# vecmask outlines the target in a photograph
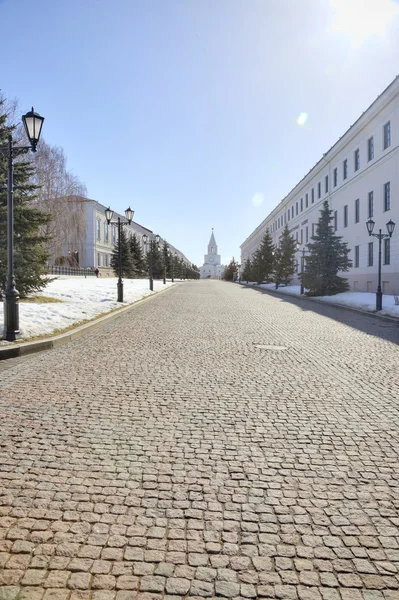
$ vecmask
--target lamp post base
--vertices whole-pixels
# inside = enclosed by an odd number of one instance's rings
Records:
[[[14,341],[21,338],[21,332],[19,326],[19,294],[13,290],[12,292],[5,292],[4,297],[4,328],[3,339],[7,341]]]
[[[150,278],[149,286],[151,291],[153,291],[153,280],[154,279]]]
[[[117,289],[117,297],[118,295],[117,301],[119,302],[123,302],[123,282],[119,281],[118,280]]]
[[[376,311],[378,311],[382,310],[382,295],[383,297],[382,291],[377,291],[376,296]]]

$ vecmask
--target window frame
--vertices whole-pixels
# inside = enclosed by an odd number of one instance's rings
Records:
[[[348,159],[344,159],[343,162],[343,180],[346,180],[348,177]]]
[[[367,141],[367,147],[368,151],[367,154],[368,158],[368,162],[372,161],[374,158],[374,138],[372,135]]]
[[[355,200],[355,224],[360,222],[360,200],[359,198]]]
[[[390,185],[390,181],[384,184],[384,212],[386,212],[390,210],[391,206],[391,196]],[[388,195],[387,193],[388,190]]]
[[[368,243],[368,266],[371,267],[373,266],[374,258],[374,243],[373,241]]]
[[[356,245],[354,248],[354,268],[359,268],[359,245]]]
[[[374,209],[373,211],[374,205],[374,200],[373,191],[369,191],[371,192],[368,192],[368,218],[372,218],[373,217]]]
[[[357,172],[360,168],[360,151],[358,147],[354,152],[354,171]]]
[[[391,146],[391,133],[390,120],[384,124],[383,129],[383,150],[385,150]]]

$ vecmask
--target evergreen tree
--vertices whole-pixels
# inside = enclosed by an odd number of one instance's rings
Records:
[[[150,265],[152,262],[152,273],[154,279],[159,279],[163,277],[163,263],[159,245],[155,240],[151,240],[150,243],[149,250],[146,257],[147,265],[147,269],[150,270]]]
[[[129,241],[130,252],[133,260],[134,261],[135,271],[137,275],[142,276],[146,274],[146,264],[143,251],[140,243],[135,233],[131,237]]]
[[[334,295],[341,292],[347,291],[349,287],[347,279],[338,276],[338,272],[346,272],[351,266],[351,262],[348,256],[350,250],[347,246],[347,243],[341,241],[343,237],[335,235],[331,221],[333,221],[333,211],[329,209],[328,202],[324,200],[315,234],[312,238],[312,242],[308,244],[309,253],[306,257],[306,267],[304,272],[300,274],[300,279],[304,287],[308,290],[307,295],[317,296]]]
[[[252,267],[251,260],[248,258],[247,258],[244,265],[244,268],[241,274],[241,278],[242,280],[247,282],[248,283],[251,279],[251,275]]]
[[[36,201],[36,192],[37,188],[32,182],[34,170],[27,157],[14,158],[14,268],[16,288],[22,298],[42,289],[50,279],[45,279],[46,267],[50,258],[46,244],[49,240],[48,236],[41,234],[51,219],[50,214],[38,208]],[[7,277],[7,151],[8,135],[13,133],[15,126],[11,126],[8,122],[8,117],[4,99],[0,98],[0,291],[5,289]]]
[[[274,259],[274,247],[272,238],[268,230],[263,238],[260,246],[254,254],[253,261],[253,275],[255,280],[258,283],[266,282],[267,283],[271,281],[273,271]]]
[[[121,253],[122,273],[122,277],[133,278],[135,271],[135,266],[130,250],[129,244],[126,233],[122,225],[120,229],[121,235],[120,239],[121,245]],[[119,276],[119,251],[118,240],[114,246],[111,257],[110,265],[113,269],[116,275]]]
[[[274,277],[277,290],[280,284],[288,285],[292,278],[295,271],[295,262],[296,242],[291,236],[287,225],[286,225],[280,238],[279,245],[275,252],[274,259]]]
[[[229,264],[228,264],[224,270],[222,278],[227,281],[234,281],[236,277],[236,274],[238,270],[237,264],[234,258],[235,257],[233,257]]]

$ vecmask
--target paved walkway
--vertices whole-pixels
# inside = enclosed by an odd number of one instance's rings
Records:
[[[202,281],[182,284],[90,334],[56,350],[15,360],[0,370],[0,599],[61,600],[144,600],[196,598],[269,598],[315,600],[399,600],[399,378],[398,325],[335,308],[284,298],[222,282]]]

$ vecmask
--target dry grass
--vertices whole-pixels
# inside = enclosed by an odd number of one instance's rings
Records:
[[[59,299],[54,298],[45,296],[34,296],[28,298],[20,299],[20,302],[27,303],[62,303],[63,301]]]

